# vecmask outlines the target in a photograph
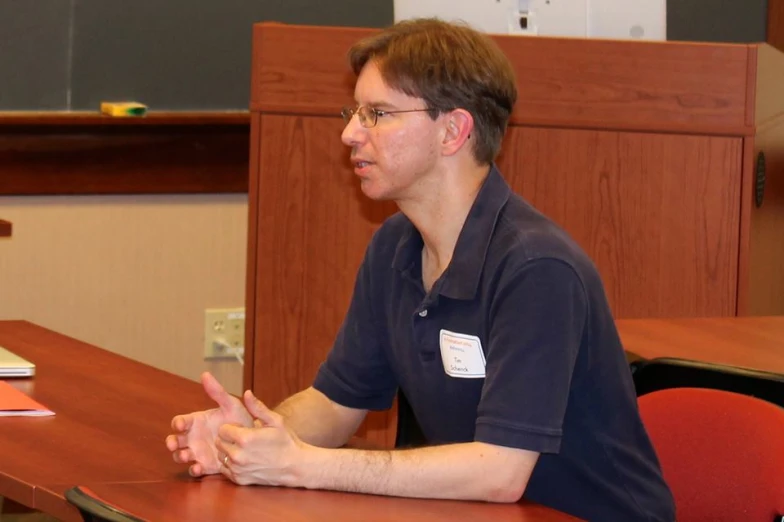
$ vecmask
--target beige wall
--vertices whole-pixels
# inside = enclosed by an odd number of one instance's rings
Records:
[[[13,238],[0,240],[0,319],[24,319],[159,368],[196,380],[202,371],[211,370],[232,393],[241,393],[243,371],[238,361],[213,363],[203,362],[203,314],[205,308],[244,306],[246,260],[247,196],[168,196],[0,197],[0,218],[13,222]]]

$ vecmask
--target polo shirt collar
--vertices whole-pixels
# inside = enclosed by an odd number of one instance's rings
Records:
[[[493,233],[501,210],[508,200],[511,190],[503,178],[495,165],[493,164],[471,208],[458,238],[451,262],[434,288],[439,294],[452,299],[470,300],[475,297]],[[407,228],[399,240],[391,266],[399,271],[421,279],[421,254],[423,243],[421,236],[411,222],[407,220]],[[419,271],[413,272],[414,267],[419,267]]]

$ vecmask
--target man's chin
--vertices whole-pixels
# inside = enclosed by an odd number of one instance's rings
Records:
[[[362,180],[360,185],[362,193],[370,200],[382,202],[387,201],[394,199],[391,194],[387,191],[378,187],[368,180]]]

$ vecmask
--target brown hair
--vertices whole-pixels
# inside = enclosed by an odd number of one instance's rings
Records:
[[[483,164],[492,163],[498,154],[510,115],[517,97],[517,91],[513,68],[505,55],[490,37],[464,25],[429,18],[402,21],[353,45],[348,54],[350,64],[356,76],[369,61],[375,61],[387,85],[410,96],[421,98],[432,111],[431,117],[435,119],[441,113],[461,108],[471,113],[475,121],[474,133],[476,137],[473,153],[477,161]]]

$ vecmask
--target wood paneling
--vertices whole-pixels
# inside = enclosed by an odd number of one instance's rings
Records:
[[[752,134],[752,129],[746,121],[746,92],[748,45],[704,45],[696,43],[582,40],[576,45],[574,40],[542,37],[532,38],[496,36],[497,42],[512,60],[518,81],[519,99],[512,117],[512,124],[640,130],[659,130],[713,134]],[[345,53],[353,42],[375,30],[325,27],[295,27],[276,24],[257,24],[254,28],[254,67],[252,73],[251,111],[337,116],[341,106],[351,101],[354,79],[347,65]],[[317,61],[313,59],[312,49],[319,50]]]
[[[56,116],[26,115],[0,116],[0,195],[92,194],[233,193],[247,192],[249,145],[249,118],[238,115],[218,115],[214,118],[186,114],[137,118],[112,118],[93,115],[68,114]]]
[[[0,237],[10,237],[12,234],[12,223],[7,221],[3,220],[0,219]]]
[[[740,316],[749,315],[751,299],[750,290],[750,283],[751,219],[751,215],[754,204],[754,192],[756,160],[755,155],[755,138],[748,138],[743,140],[743,153],[741,175],[740,223],[738,261],[736,314]]]
[[[740,185],[741,138],[729,138],[511,127],[499,165],[512,187],[567,229],[598,264],[616,317],[730,315],[735,314]],[[248,381],[261,396],[274,403],[310,385],[337,332],[351,296],[355,274],[373,230],[396,208],[368,201],[358,190],[343,148],[323,145],[338,135],[343,125],[338,118],[261,116],[260,159],[266,170],[258,189],[257,267],[255,271],[255,357]],[[371,415],[365,436],[383,445],[392,444],[394,413]]]
[[[512,123],[569,127],[703,133],[708,134],[751,134],[745,118],[747,52],[743,46],[709,46],[680,42],[652,42],[587,39],[576,45],[574,40],[557,38],[524,38],[505,36],[496,39],[513,64],[518,81],[519,97],[512,118]]]
[[[767,42],[784,52],[784,0],[768,0],[768,13],[767,36]]]
[[[615,314],[620,317],[735,315],[740,187],[740,176],[742,139],[734,138],[511,127],[499,165],[511,187],[565,228],[581,245],[598,266]]]
[[[336,147],[343,124],[339,118],[297,117],[262,115],[259,160],[267,172],[258,185],[256,289],[251,306],[255,311],[255,344],[257,348],[253,363],[253,388],[261,397],[273,404],[311,385],[320,363],[331,346],[349,303],[354,284],[354,279],[365,249],[374,231],[395,209],[392,205],[374,204],[362,195],[349,163],[345,147]],[[386,424],[386,415],[371,416],[367,429]],[[390,443],[385,432],[379,443]]]
[[[246,325],[252,325],[245,328],[245,347],[257,347],[256,339],[257,331],[253,326],[256,315],[257,276],[256,272],[259,237],[258,217],[259,211],[259,176],[249,176],[247,236],[246,267],[254,267],[246,271],[245,292],[245,307]],[[250,147],[250,165],[258,165],[261,148],[261,115],[254,112],[251,116]],[[257,350],[253,349],[244,350],[243,383],[245,389],[249,389],[253,379]]]
[[[764,141],[784,108],[779,94],[784,57],[767,45],[747,45],[496,37],[515,67],[520,95],[498,165],[513,188],[565,228],[598,264],[616,317],[729,316],[750,311],[763,314],[777,309],[778,279],[784,256],[779,230],[778,181],[770,181],[761,213],[752,208],[754,133]],[[339,326],[352,291],[354,274],[373,229],[394,210],[362,200],[345,162],[348,155],[338,137],[342,125],[336,110],[352,99],[353,79],[345,61],[345,49],[372,30],[258,24],[254,29],[254,59],[251,109],[261,115],[260,155],[254,159],[250,175],[258,177],[258,239],[255,272],[255,321],[250,322],[257,357],[245,381],[263,395],[278,400],[309,385]],[[769,176],[779,169],[776,155],[784,136],[771,132],[765,147],[772,155]],[[390,443],[394,428],[389,414],[389,432],[371,432],[381,443]]]

